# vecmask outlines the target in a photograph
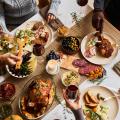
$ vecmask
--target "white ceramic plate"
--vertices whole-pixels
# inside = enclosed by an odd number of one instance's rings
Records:
[[[41,22],[39,21],[28,21],[24,23],[20,26],[22,27],[19,27],[18,31],[19,30],[23,29],[22,30],[28,29],[32,29],[33,25],[38,22]],[[52,41],[52,33],[50,28],[46,23],[45,26],[45,31],[49,33],[49,37],[47,43],[46,42],[45,48],[47,48],[50,44]]]
[[[6,64],[6,68],[9,74],[12,76],[16,78],[21,78],[19,79],[24,78],[25,78],[29,76],[30,75],[18,76],[17,76],[14,74],[9,70],[9,66],[7,65]]]
[[[91,86],[93,87],[89,87],[82,91],[80,91],[81,93],[81,97],[82,99],[81,100],[82,106],[85,106],[84,99],[85,98],[83,98],[85,93],[89,90],[94,94],[97,95],[99,92],[101,96],[105,98],[112,97],[110,96],[115,96],[115,94],[109,89],[103,86]],[[107,101],[102,103],[103,104],[107,105],[109,108],[108,117],[109,115],[109,120],[115,120],[116,117],[119,111],[119,104],[117,98],[118,97],[115,97]]]
[[[96,33],[94,32],[92,33],[91,33],[85,36],[82,41],[81,44],[81,49],[82,55],[83,55],[85,59],[94,64],[102,65],[110,63],[117,55],[118,51],[118,47],[117,47],[115,39],[107,33],[105,33],[104,31],[103,36],[109,40],[113,46],[114,50],[111,57],[107,58],[103,57],[98,54],[97,54],[94,56],[90,58],[86,57],[85,55],[86,47],[87,42],[88,44],[88,40],[90,40],[90,39],[93,35],[94,34]]]

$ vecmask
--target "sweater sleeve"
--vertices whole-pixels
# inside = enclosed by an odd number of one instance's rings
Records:
[[[104,4],[105,0],[94,0],[94,9],[97,10],[104,10]]]
[[[77,110],[72,110],[73,114],[74,113],[76,120],[85,120],[84,117],[83,113],[81,108]]]
[[[57,13],[58,8],[61,3],[61,0],[52,0],[49,11],[48,12],[48,13],[52,13],[52,14],[56,15]]]
[[[3,3],[0,2],[0,26],[2,27],[3,31],[4,32],[8,33],[9,32],[6,26],[5,21],[4,12]]]

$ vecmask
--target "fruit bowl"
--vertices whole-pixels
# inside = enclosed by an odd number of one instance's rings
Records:
[[[62,38],[62,48],[63,52],[70,55],[75,54],[79,51],[79,48],[80,44],[78,38],[71,36],[67,37]]]

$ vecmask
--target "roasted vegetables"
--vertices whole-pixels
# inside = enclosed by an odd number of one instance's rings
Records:
[[[97,107],[99,105],[99,101],[96,96],[93,95],[91,91],[89,91],[85,93],[84,98],[85,102],[85,106],[87,106],[87,107],[92,109]]]

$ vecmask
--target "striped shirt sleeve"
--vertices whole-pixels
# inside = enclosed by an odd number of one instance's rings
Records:
[[[58,8],[61,2],[61,0],[52,0],[52,2],[49,10],[48,13],[51,13],[55,15],[56,16]]]
[[[2,28],[4,32],[9,33],[9,32],[6,26],[5,21],[4,12],[3,3],[0,2],[0,25]]]

